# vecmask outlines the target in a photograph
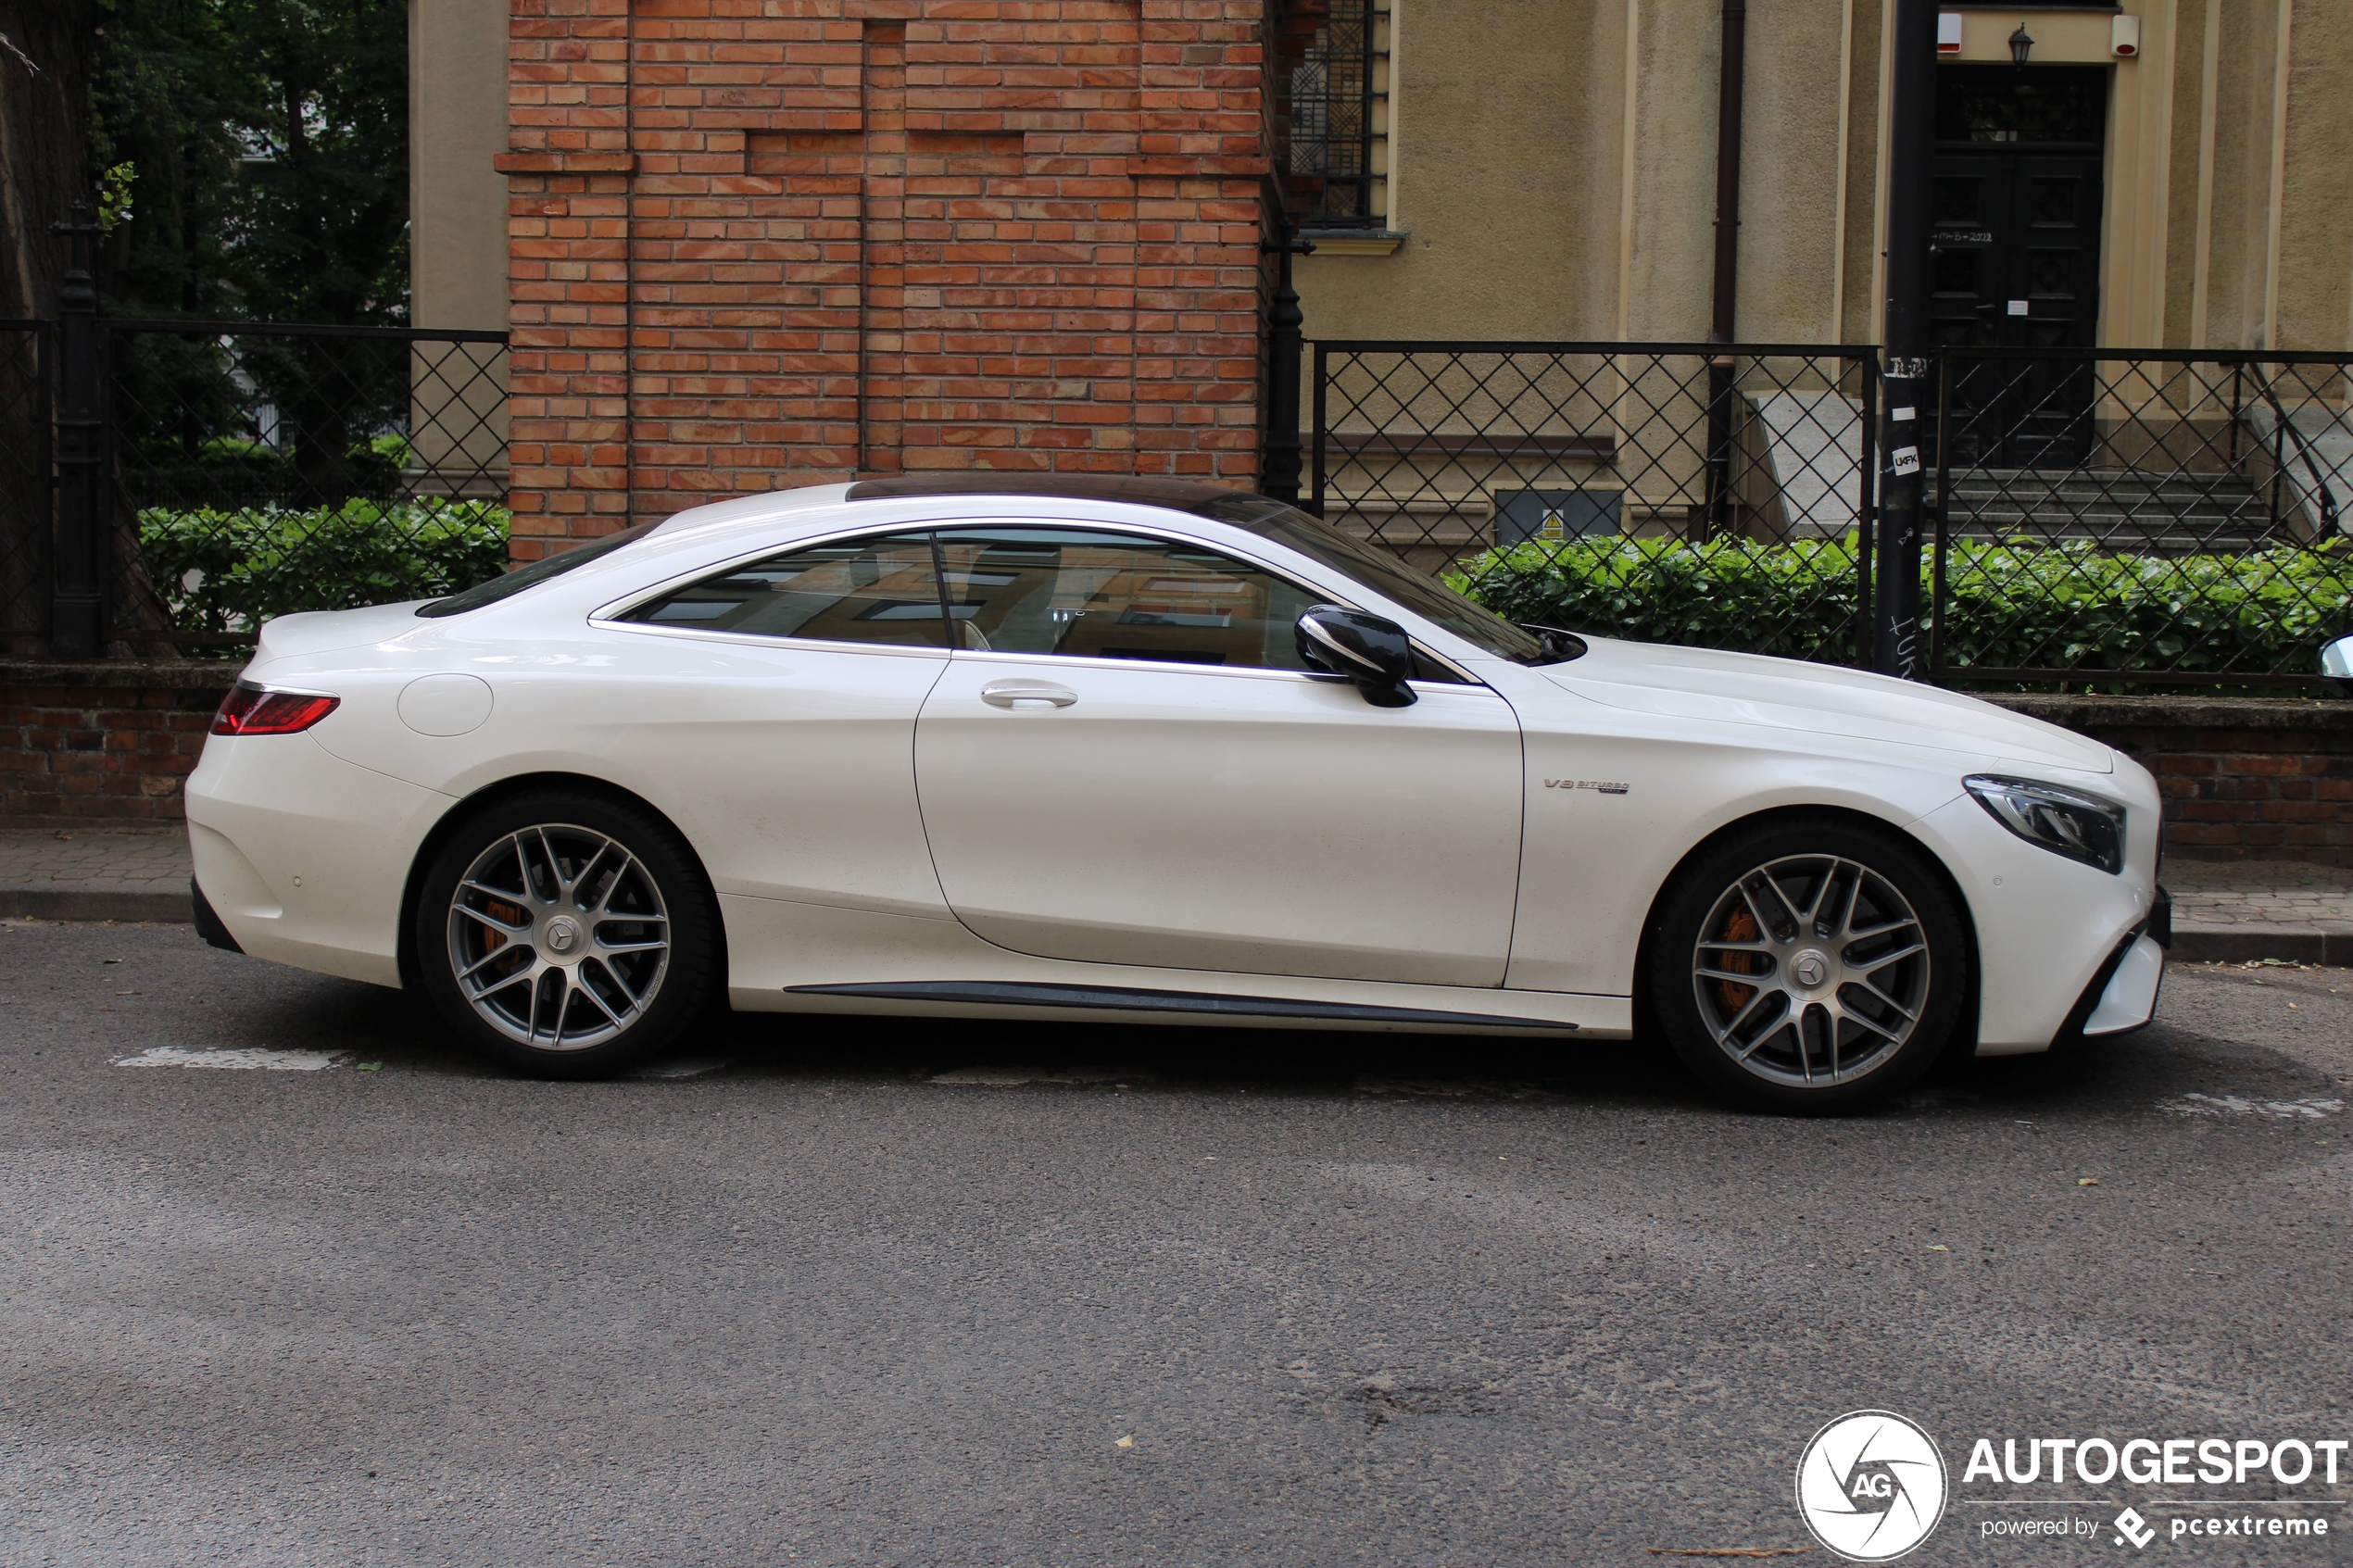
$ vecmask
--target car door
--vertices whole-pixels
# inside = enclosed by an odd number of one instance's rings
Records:
[[[915,798],[912,751],[915,721],[924,697],[945,667],[948,651],[932,547],[926,531],[797,546],[717,573],[637,606],[607,626],[661,640],[662,657],[631,661],[659,677],[605,684],[608,721],[635,766],[659,771],[684,826],[704,855],[717,891],[873,910],[945,916]]]
[[[1375,708],[1348,684],[1307,672],[1295,649],[1297,611],[1327,596],[1199,543],[1122,531],[975,525],[937,533],[956,646],[916,725],[916,779],[933,859],[952,911],[979,936],[1007,948],[1048,958],[1184,969],[1483,986],[1502,984],[1514,909],[1522,808],[1520,733],[1510,707],[1491,690],[1463,679],[1424,682],[1412,707]]]

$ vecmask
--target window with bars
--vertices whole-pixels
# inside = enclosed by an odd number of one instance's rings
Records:
[[[1303,228],[1380,227],[1386,221],[1388,0],[1298,0],[1292,10],[1279,80],[1284,94],[1286,144],[1281,157],[1286,206],[1293,220]]]

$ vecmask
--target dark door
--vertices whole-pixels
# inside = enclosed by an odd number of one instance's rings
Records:
[[[1932,189],[1931,332],[1938,345],[2093,347],[2096,342],[2102,172],[2108,74],[2106,68],[1945,67],[1939,70],[1938,143]],[[2067,467],[2081,462],[2089,447],[2093,368],[2065,361],[1993,361],[1955,365],[1952,461],[1993,467]]]

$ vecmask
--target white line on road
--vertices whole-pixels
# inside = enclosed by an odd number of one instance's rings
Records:
[[[190,1050],[168,1047],[153,1047],[134,1055],[112,1060],[114,1065],[128,1067],[171,1067],[315,1072],[336,1066],[347,1053],[296,1049],[241,1048]]]

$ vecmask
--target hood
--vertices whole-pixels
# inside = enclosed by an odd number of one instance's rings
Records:
[[[386,642],[432,624],[416,617],[418,605],[431,601],[420,600],[338,611],[306,612],[271,619],[263,625],[253,662],[257,665],[274,659],[320,653]]]
[[[1750,724],[1797,732],[1906,744],[2085,771],[2112,772],[2115,756],[2108,746],[2057,726],[1959,694],[1867,672],[1798,660],[1594,638],[1581,659],[1542,671],[1552,681],[1581,696],[1610,707],[1668,717]]]

